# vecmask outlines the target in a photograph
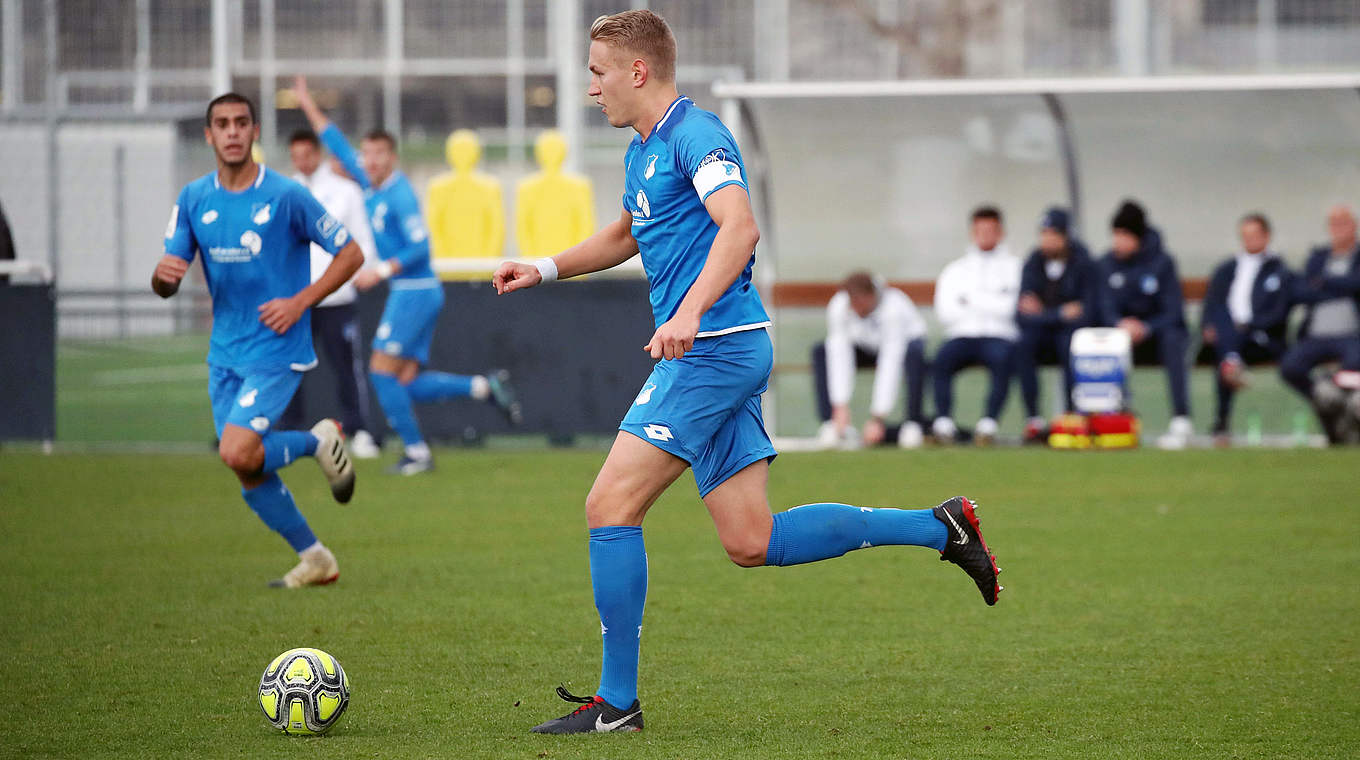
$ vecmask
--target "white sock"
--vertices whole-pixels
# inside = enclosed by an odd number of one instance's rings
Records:
[[[405,455],[411,459],[420,460],[426,460],[430,459],[431,455],[430,449],[424,441],[419,443],[405,446]]]
[[[477,400],[486,400],[490,394],[490,387],[488,379],[482,375],[474,375],[471,379],[470,396]]]
[[[324,545],[318,540],[312,544],[300,551],[298,554],[300,558],[305,556],[310,553],[314,553],[325,550]]]

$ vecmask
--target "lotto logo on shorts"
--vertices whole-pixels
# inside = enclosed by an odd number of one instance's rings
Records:
[[[649,438],[661,441],[669,441],[674,437],[671,430],[665,426],[654,424],[645,425],[643,429]]]

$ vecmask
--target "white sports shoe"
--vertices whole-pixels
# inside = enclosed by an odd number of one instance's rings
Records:
[[[381,454],[381,450],[370,433],[365,430],[358,430],[349,441],[350,454],[356,459],[377,459]]]
[[[840,439],[837,433],[834,423],[828,420],[822,423],[818,430],[816,438],[818,447],[822,449],[834,449],[839,445]]]
[[[999,426],[995,419],[988,417],[984,417],[979,420],[975,428],[975,442],[979,445],[988,445],[994,441]]]
[[[908,421],[903,424],[899,430],[897,441],[899,448],[908,449],[914,449],[919,448],[923,443],[924,437],[921,425],[913,421]]]
[[[313,426],[310,432],[318,438],[319,444],[314,455],[328,481],[334,498],[340,503],[348,503],[352,497],[355,486],[355,471],[346,449],[343,435],[339,424],[336,420],[327,418],[320,421]]]
[[[1158,446],[1163,449],[1170,450],[1180,450],[1186,448],[1193,433],[1193,425],[1189,417],[1183,416],[1175,416],[1170,421],[1167,432],[1158,439]]]
[[[932,432],[940,445],[949,445],[954,443],[955,435],[957,431],[956,425],[952,419],[948,417],[937,417],[932,424]]]
[[[338,580],[338,563],[332,552],[327,548],[319,544],[303,551],[300,555],[300,563],[279,579],[270,582],[270,586],[282,588],[299,588],[310,585],[325,585]]]

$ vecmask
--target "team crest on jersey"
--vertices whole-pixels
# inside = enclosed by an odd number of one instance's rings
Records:
[[[655,164],[659,157],[659,154],[652,154],[648,156],[648,161],[644,173],[644,179],[649,179],[653,177],[655,173]]]
[[[245,249],[249,250],[251,255],[258,255],[262,247],[262,240],[258,234],[252,230],[248,230],[241,235],[240,243]]]
[[[1110,274],[1109,281],[1110,288],[1119,289],[1123,287],[1125,283],[1125,278],[1123,274],[1118,272]]]
[[[1149,274],[1144,276],[1141,285],[1142,292],[1147,295],[1154,295],[1159,289],[1159,285],[1158,281],[1154,275]]]
[[[386,202],[379,202],[374,208],[370,223],[374,232],[381,233],[385,231],[385,218],[388,208]]]
[[[271,219],[271,203],[265,203],[263,204],[252,204],[252,220],[255,225],[264,225]]]

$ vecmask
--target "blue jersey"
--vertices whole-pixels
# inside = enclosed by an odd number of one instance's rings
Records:
[[[258,307],[271,299],[293,296],[310,284],[310,243],[314,242],[335,255],[349,239],[347,230],[327,212],[303,186],[261,165],[255,182],[240,193],[223,189],[215,171],[183,187],[166,230],[165,253],[191,261],[201,253],[205,277],[212,300],[213,320],[208,363],[242,372],[276,369],[308,369],[316,362],[311,339],[309,310],[284,335],[277,334],[261,322]]]
[[[718,231],[703,202],[715,190],[732,184],[747,189],[741,155],[730,132],[713,113],[697,108],[689,98],[682,96],[673,102],[646,140],[636,135],[626,152],[624,205],[632,217],[631,232],[639,247],[645,272],[650,284],[650,298],[657,327],[671,318],[701,272]],[[701,317],[698,338],[769,326],[770,321],[751,282],[754,253],[736,280]]]
[[[441,287],[430,265],[429,237],[416,195],[408,179],[399,171],[395,171],[379,186],[375,187],[358,161],[357,155],[339,128],[332,123],[321,133],[320,138],[362,188],[378,253],[382,260],[398,260],[402,269],[390,279],[389,286],[394,290]]]

